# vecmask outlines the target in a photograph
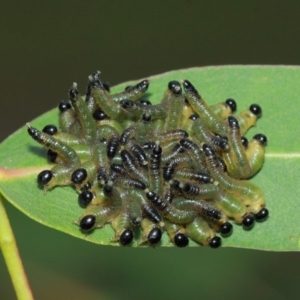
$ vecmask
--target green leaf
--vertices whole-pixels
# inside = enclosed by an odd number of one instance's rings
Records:
[[[245,231],[239,226],[234,226],[234,233],[228,238],[223,240],[223,246],[248,248],[278,251],[295,251],[300,249],[300,229],[298,218],[300,188],[297,180],[300,175],[300,153],[297,135],[300,128],[298,116],[300,109],[300,71],[300,67],[268,66],[225,66],[221,67],[195,68],[170,72],[152,77],[149,92],[151,102],[159,102],[170,80],[188,79],[193,83],[206,101],[211,104],[223,101],[228,98],[234,98],[238,104],[238,111],[248,108],[251,103],[259,103],[263,109],[263,116],[258,122],[258,126],[250,131],[247,136],[251,138],[255,133],[264,133],[268,138],[268,144],[266,154],[266,160],[263,169],[252,180],[262,188],[265,194],[267,206],[270,212],[270,216],[266,222],[256,224],[252,231]],[[25,126],[4,141],[0,146],[0,190],[4,197],[24,213],[33,219],[45,225],[62,231],[79,238],[99,244],[114,244],[110,242],[113,232],[109,225],[88,235],[83,234],[73,222],[78,219],[83,211],[77,203],[77,194],[72,188],[66,187],[56,188],[46,193],[37,187],[36,176],[40,171],[47,168],[46,152],[28,136]],[[31,122],[33,126],[41,129],[47,124],[57,124],[58,110],[54,109]],[[114,87],[113,92],[122,91],[130,82]],[[162,246],[171,246],[166,233],[162,241]],[[191,241],[190,246],[197,245]]]

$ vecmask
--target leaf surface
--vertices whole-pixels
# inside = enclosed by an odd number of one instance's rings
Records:
[[[297,180],[300,176],[300,140],[297,135],[300,130],[299,114],[300,108],[300,68],[291,66],[224,66],[216,67],[196,68],[174,71],[151,77],[151,82],[149,90],[149,98],[153,104],[160,101],[169,81],[174,80],[187,79],[191,81],[208,104],[213,104],[233,97],[237,102],[239,111],[246,109],[253,103],[259,104],[263,110],[263,116],[258,121],[258,125],[247,133],[249,140],[255,133],[264,133],[268,138],[268,145],[266,151],[266,160],[262,170],[251,180],[261,187],[265,194],[267,206],[270,212],[270,216],[266,222],[256,224],[252,231],[244,231],[241,226],[234,226],[234,232],[229,238],[223,239],[223,246],[237,247],[277,251],[300,251],[300,225],[298,221],[300,186]],[[0,146],[0,190],[6,199],[31,218],[45,225],[85,240],[100,244],[116,245],[109,240],[113,237],[113,230],[108,225],[87,235],[83,234],[73,222],[82,214],[83,210],[77,203],[77,194],[71,187],[58,187],[46,193],[39,189],[36,182],[36,176],[41,170],[52,167],[47,165],[46,150],[42,148],[29,137],[25,126],[4,141]],[[42,129],[46,124],[57,124],[58,116],[58,108],[44,114],[31,122],[32,126]],[[113,92],[121,91],[132,81],[113,87]],[[172,246],[166,234],[164,235],[161,246]],[[191,241],[190,246],[198,245]]]

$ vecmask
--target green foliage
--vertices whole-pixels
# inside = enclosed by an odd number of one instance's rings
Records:
[[[252,180],[261,187],[265,194],[267,206],[270,212],[270,218],[265,223],[257,223],[252,231],[245,231],[239,226],[234,226],[234,232],[231,237],[223,240],[223,246],[248,248],[277,251],[295,251],[300,249],[300,239],[298,219],[298,206],[300,190],[297,180],[299,169],[300,154],[298,150],[299,145],[296,133],[299,127],[298,114],[300,107],[299,97],[300,93],[300,67],[248,66],[226,66],[222,67],[196,68],[170,72],[150,78],[149,99],[154,103],[160,101],[169,81],[173,80],[188,79],[195,85],[202,96],[210,105],[233,97],[237,102],[239,111],[246,109],[253,103],[261,105],[263,112],[262,118],[258,120],[258,126],[250,130],[246,136],[250,139],[255,133],[264,133],[268,138],[268,144],[266,152],[266,160],[262,170]],[[58,187],[46,193],[39,189],[36,182],[36,176],[41,170],[49,168],[46,158],[46,152],[28,136],[25,125],[0,145],[0,191],[7,200],[31,218],[45,225],[85,240],[100,244],[113,244],[109,241],[113,235],[113,231],[109,225],[88,235],[83,234],[73,222],[78,219],[83,211],[77,203],[77,194],[71,187]],[[58,109],[54,109],[31,122],[32,126],[41,129],[47,124],[57,124],[58,116]],[[113,92],[122,91],[130,82],[114,87]],[[162,245],[171,246],[165,233]],[[191,242],[190,246],[197,245]]]

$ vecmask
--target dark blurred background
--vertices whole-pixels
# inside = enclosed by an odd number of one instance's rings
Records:
[[[77,81],[83,92],[89,73],[100,68],[104,78],[112,85],[132,79],[137,79],[176,69],[198,66],[233,64],[279,64],[300,65],[300,1],[200,1],[192,0],[170,1],[73,1],[0,1],[0,89],[1,95],[0,126],[0,140],[42,113],[56,106],[59,101],[66,98],[68,89],[73,81]],[[238,249],[220,249],[216,251],[203,247],[188,249],[136,249],[105,247],[86,243],[33,222],[8,204],[7,208],[34,294],[37,299],[192,299],[241,298],[246,299],[259,298],[285,299],[298,297],[300,257],[298,253],[275,253]],[[2,257],[0,257],[0,299],[15,299],[13,289]]]

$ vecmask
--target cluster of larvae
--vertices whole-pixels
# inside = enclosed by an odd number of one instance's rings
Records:
[[[160,104],[153,105],[144,97],[150,83],[146,79],[133,86],[128,86],[122,93],[110,94],[109,86],[100,80],[98,71],[90,75],[85,97],[80,96],[75,82],[69,91],[69,101],[59,103],[59,129],[54,125],[48,125],[41,131],[27,124],[29,136],[48,149],[48,160],[54,164],[53,169],[42,171],[37,178],[38,184],[46,191],[57,186],[72,185],[77,192],[79,203],[85,210],[76,223],[84,234],[110,223],[115,232],[112,242],[130,246],[138,233],[140,237],[137,242],[154,246],[160,243],[163,232],[167,233],[172,243],[179,247],[186,247],[189,243],[189,238],[202,245],[218,248],[222,242],[221,236],[226,237],[232,234],[232,222],[240,224],[247,230],[252,228],[255,222],[265,220],[268,216],[263,193],[260,188],[248,180],[259,171],[263,164],[267,137],[262,134],[256,134],[250,142],[243,136],[251,126],[255,125],[262,112],[259,105],[253,104],[246,110],[235,116],[236,102],[232,99],[211,106],[207,105],[191,82],[187,80],[169,82]]]

